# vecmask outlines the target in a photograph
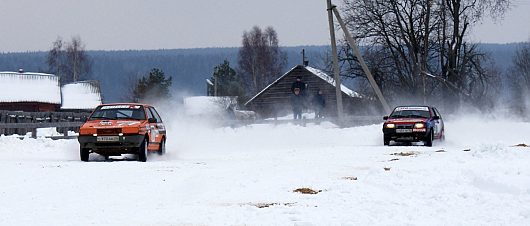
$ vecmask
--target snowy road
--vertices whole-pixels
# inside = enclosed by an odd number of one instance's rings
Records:
[[[19,139],[0,136],[0,225],[290,225],[529,225],[530,219],[530,147],[513,147],[521,143],[530,144],[530,123],[500,121],[488,122],[476,118],[446,122],[447,137],[444,143],[435,143],[432,148],[417,146],[382,146],[381,125],[342,129],[326,124],[303,127],[291,125],[259,125],[237,128],[223,128],[213,129],[176,123],[170,126],[170,137],[167,156],[161,157],[154,156],[146,163],[118,160],[106,162],[95,156],[90,157],[96,161],[86,163],[79,161],[77,140]],[[310,188],[320,192],[316,194],[303,194],[292,191],[298,188]]]

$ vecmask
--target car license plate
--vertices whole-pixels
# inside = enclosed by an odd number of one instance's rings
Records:
[[[115,142],[119,141],[119,137],[117,136],[98,136],[97,139],[98,142]]]
[[[412,129],[396,129],[396,133],[412,133]]]

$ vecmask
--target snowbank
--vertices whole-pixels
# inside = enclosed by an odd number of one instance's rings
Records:
[[[309,124],[305,127],[290,124],[278,125],[255,125],[236,128],[210,128],[167,119],[170,135],[168,142],[168,154],[163,157],[154,156],[146,163],[119,160],[108,162],[96,158],[96,162],[83,163],[78,160],[78,145],[76,140],[65,140],[0,138],[0,197],[0,225],[86,225],[90,224],[107,225],[380,225],[527,225],[530,220],[530,148],[513,146],[522,143],[530,144],[530,123],[469,120],[446,121],[447,136],[445,143],[435,142],[434,147],[410,146],[396,146],[386,147],[382,145],[381,125],[376,125],[341,129],[327,122],[320,125]],[[301,194],[292,191],[299,188],[314,189],[319,194]]]

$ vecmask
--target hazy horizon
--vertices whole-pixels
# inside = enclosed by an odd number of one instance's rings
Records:
[[[279,0],[261,1],[227,0],[222,2],[213,0],[193,1],[182,1],[160,0],[151,1],[133,0],[115,0],[110,2],[101,0],[88,1],[84,0],[77,1],[59,0],[42,1],[24,0],[3,0],[2,5],[5,20],[0,20],[0,30],[4,35],[0,36],[0,52],[25,52],[48,51],[59,36],[68,41],[72,36],[80,36],[87,50],[140,50],[185,49],[239,47],[242,34],[256,25],[262,27],[271,26],[276,29],[281,46],[329,45],[329,32],[325,0],[315,1],[296,0],[286,1]],[[470,41],[482,43],[508,43],[529,41],[530,35],[530,27],[521,25],[530,20],[530,1],[514,0],[512,9],[508,11],[503,20],[497,21],[486,19],[472,29],[469,37]],[[341,1],[336,0],[332,2],[340,7]]]

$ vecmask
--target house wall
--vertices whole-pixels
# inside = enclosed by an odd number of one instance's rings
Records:
[[[0,110],[16,111],[35,112],[49,112],[58,111],[60,107],[60,105],[56,104],[43,103],[33,102],[19,102],[15,103],[0,103]]]

